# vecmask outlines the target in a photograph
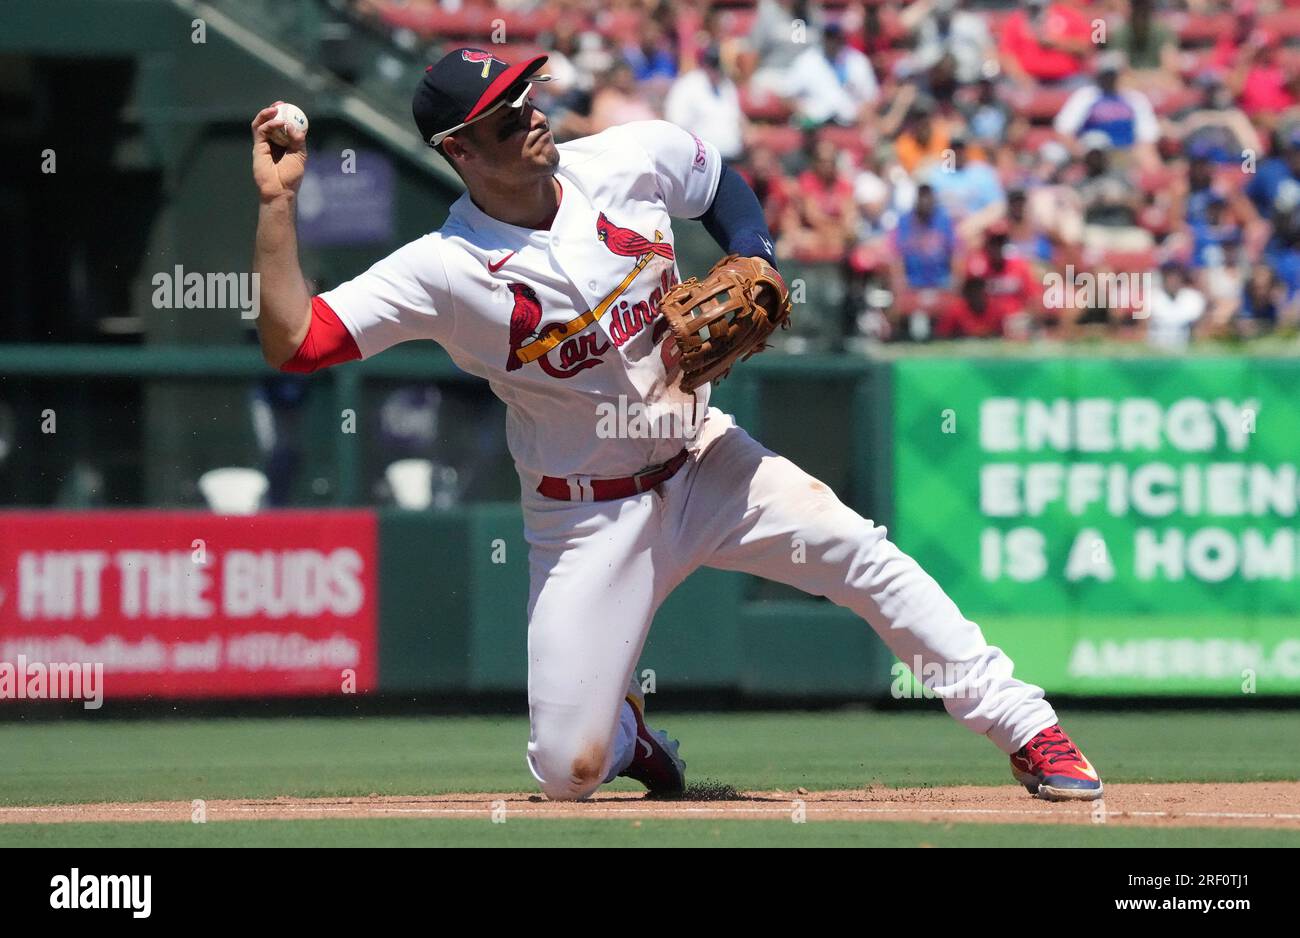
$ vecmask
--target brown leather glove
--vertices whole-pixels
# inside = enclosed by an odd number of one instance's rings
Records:
[[[662,299],[659,309],[667,321],[680,351],[681,378],[679,384],[682,391],[691,392],[706,383],[726,376],[734,364],[768,348],[766,340],[778,326],[788,327],[791,304],[787,287],[775,268],[763,258],[733,255],[720,259],[702,279],[691,278],[674,286]]]

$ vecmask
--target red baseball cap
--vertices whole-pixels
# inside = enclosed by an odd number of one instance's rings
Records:
[[[538,54],[512,66],[487,51],[475,48],[456,48],[428,68],[415,92],[412,105],[413,115],[422,138],[431,146],[437,147],[446,136],[486,116],[501,106],[521,107],[533,82],[550,80],[550,76],[536,74],[549,57]]]

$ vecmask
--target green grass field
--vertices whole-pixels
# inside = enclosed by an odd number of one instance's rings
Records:
[[[197,799],[435,794],[460,791],[529,791],[535,788],[522,760],[527,724],[522,718],[362,717],[329,718],[0,723],[0,805]],[[616,845],[949,845],[1033,842],[1018,825],[819,822],[646,820],[639,827],[623,821],[520,819],[504,825],[453,819],[225,822],[203,825],[160,823],[31,825],[0,825],[0,845],[90,845],[183,844],[223,846],[289,844],[494,845],[594,843]],[[741,789],[846,789],[879,782],[893,787],[1009,783],[1005,757],[942,714],[827,713],[669,714],[656,721],[681,739],[693,780],[709,779]],[[1185,781],[1271,781],[1300,779],[1300,716],[1286,712],[1183,712],[1154,714],[1084,713],[1063,716],[1063,722],[1110,782]],[[1069,845],[1192,844],[1300,846],[1297,832],[1070,827],[1056,839]],[[612,788],[637,791],[637,785],[620,779]]]

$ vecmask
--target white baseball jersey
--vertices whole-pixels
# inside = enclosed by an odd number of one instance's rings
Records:
[[[526,492],[543,476],[625,476],[672,458],[699,428],[688,420],[656,419],[656,413],[703,412],[708,402],[708,385],[688,395],[675,388],[674,349],[658,307],[663,293],[678,280],[670,217],[699,217],[710,207],[721,174],[722,162],[715,147],[665,121],[643,120],[558,146],[561,202],[550,230],[525,229],[487,216],[466,194],[454,203],[442,228],[402,247],[354,279],[322,294],[354,338],[364,359],[407,340],[431,339],[443,346],[460,368],[486,379],[508,408],[507,441]],[[634,403],[656,435],[648,438],[602,438],[598,415],[627,410]]]
[[[874,627],[895,654],[922,673],[922,663],[959,678],[936,688],[952,715],[1010,752],[1057,719],[1038,688],[1012,678],[1012,663],[878,527],[841,503],[828,487],[748,436],[728,415],[707,406],[708,386],[686,396],[672,386],[677,378],[658,305],[665,290],[677,280],[670,216],[699,217],[711,204],[722,170],[717,150],[670,123],[647,120],[559,146],[562,201],[549,231],[524,229],[489,218],[465,195],[454,204],[443,228],[406,245],[357,278],[321,296],[341,318],[365,358],[408,339],[435,339],[465,371],[484,377],[508,407],[508,441],[521,477],[530,587],[528,607],[529,768],[550,798],[582,798],[629,766],[637,751],[636,717],[625,697],[655,612],[673,589],[700,565],[737,570],[793,585],[855,611]],[[668,460],[688,444],[689,457],[672,477],[645,492],[614,502],[547,500],[534,491],[540,476],[622,476]],[[601,435],[598,406],[705,412],[700,422],[647,421],[658,430],[679,429],[680,436]]]

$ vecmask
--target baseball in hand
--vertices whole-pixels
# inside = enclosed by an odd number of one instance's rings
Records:
[[[307,116],[302,109],[290,103],[282,103],[277,107],[276,120],[284,120],[287,124],[272,128],[268,135],[270,140],[281,147],[288,147],[291,143],[287,130],[293,128],[305,135],[309,125]]]

